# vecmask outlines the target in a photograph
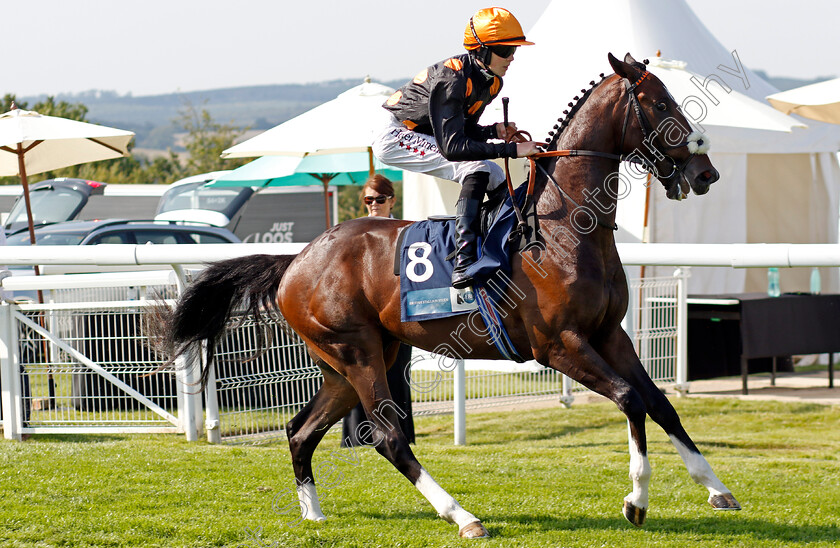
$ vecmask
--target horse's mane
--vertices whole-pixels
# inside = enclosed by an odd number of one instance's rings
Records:
[[[556,149],[559,139],[575,115],[585,103],[595,89],[597,88],[611,75],[607,76],[603,73],[599,74],[600,79],[596,84],[595,80],[590,81],[588,89],[581,89],[581,95],[573,98],[573,102],[569,102],[568,105],[572,109],[563,111],[563,115],[556,119],[558,123],[554,125],[552,130],[548,132],[549,137],[545,139],[546,145],[546,150],[552,150]],[[641,70],[646,70],[646,63],[634,62],[632,65]]]

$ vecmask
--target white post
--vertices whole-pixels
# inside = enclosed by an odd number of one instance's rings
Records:
[[[565,408],[570,408],[575,398],[572,393],[572,379],[565,375],[562,375],[562,393],[560,398],[560,402]]]
[[[197,441],[199,434],[199,423],[196,419],[197,414],[200,410],[200,399],[196,405],[196,397],[200,398],[200,390],[196,383],[196,354],[191,348],[184,355],[177,358],[175,364],[177,383],[180,422],[185,434],[187,441]]]
[[[198,382],[201,356],[194,349],[190,349],[183,355],[177,358],[175,363],[178,391],[179,417],[187,441],[198,441],[201,431],[203,411],[201,401],[201,392]],[[181,296],[187,285],[186,273],[182,264],[172,264],[171,266],[176,275],[177,296]]]
[[[635,341],[635,332],[636,328],[635,323],[635,306],[636,292],[631,289],[630,278],[626,267],[624,267],[625,275],[628,282],[628,303],[624,318],[621,323],[622,327],[630,338],[631,340]]]
[[[22,441],[21,427],[22,429],[20,377],[20,369],[17,332],[13,327],[12,305],[4,302],[0,306],[0,385],[2,385],[2,392],[0,396],[3,414],[4,438]]]
[[[465,384],[465,364],[463,359],[458,359],[455,364],[454,375],[454,445],[466,445],[465,424],[466,391]]]
[[[690,275],[690,267],[680,267],[675,270],[673,275],[677,280],[677,306],[676,315],[677,325],[676,346],[675,383],[674,388],[679,396],[684,396],[689,390],[689,384],[687,380],[687,280]]]
[[[180,297],[187,285],[187,281],[186,272],[182,264],[171,264],[171,266],[176,276],[175,275],[176,281],[175,279],[177,293]]]
[[[206,410],[205,429],[208,443],[217,444],[221,444],[221,437],[220,420],[218,404],[216,379],[215,372],[215,366],[210,365],[207,385],[204,392],[205,396]]]

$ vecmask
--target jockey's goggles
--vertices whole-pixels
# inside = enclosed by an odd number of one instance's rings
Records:
[[[507,58],[514,54],[518,46],[512,45],[497,45],[493,46],[487,46],[491,52],[501,58]]]
[[[367,205],[371,205],[375,202],[378,204],[383,204],[389,199],[393,196],[377,195],[379,196],[364,196],[364,203]]]

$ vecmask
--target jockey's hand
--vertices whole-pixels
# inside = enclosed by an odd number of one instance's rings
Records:
[[[541,151],[538,147],[539,143],[532,141],[524,141],[516,144],[517,150],[517,158],[531,156]]]
[[[515,123],[509,122],[507,127],[502,123],[496,123],[496,131],[498,138],[507,142],[509,139],[513,139],[515,143],[516,142],[523,142],[524,138],[521,136],[514,136],[518,130]]]

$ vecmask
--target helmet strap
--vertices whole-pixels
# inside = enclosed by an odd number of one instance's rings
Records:
[[[487,46],[483,45],[476,49],[469,50],[470,55],[472,56],[483,65],[486,70],[489,70],[489,66],[491,61],[492,52],[490,50]]]
[[[474,58],[482,63],[488,71],[491,60],[492,53],[485,43],[480,39],[474,26],[473,17],[471,17],[469,23],[472,34],[479,46],[478,48],[470,50],[468,51]]]

